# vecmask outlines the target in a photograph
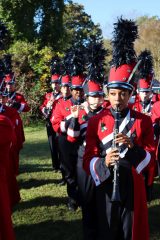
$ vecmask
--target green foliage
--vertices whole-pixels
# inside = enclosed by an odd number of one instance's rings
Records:
[[[160,20],[159,18],[155,16],[151,17],[143,16],[145,17],[141,17],[137,20],[139,27],[139,38],[136,42],[135,47],[138,55],[141,51],[142,51],[146,49],[150,50],[152,54],[154,63],[155,78],[160,79],[160,68],[159,70],[160,62],[160,47],[159,49],[160,41]]]
[[[39,112],[40,100],[41,98],[48,89],[47,82],[49,80],[50,76],[50,70],[49,63],[53,55],[53,52],[51,48],[47,47],[45,47],[40,50],[39,51],[39,47],[38,43],[34,43],[32,44],[25,41],[18,41],[12,45],[8,51],[9,53],[13,54],[12,61],[13,59],[13,71],[15,72],[17,87],[18,92],[21,92],[25,97],[28,101],[31,107],[31,111],[27,114],[27,117],[38,118],[39,118],[40,113]]]
[[[65,31],[64,33],[65,43],[65,49],[69,47],[75,43],[75,42],[80,44],[78,45],[85,45],[90,41],[92,36],[95,36],[97,40],[103,39],[102,38],[102,32],[99,25],[95,25],[92,20],[90,16],[86,13],[85,13],[83,5],[80,5],[71,1],[69,2],[71,3],[66,4],[63,18],[63,22]]]

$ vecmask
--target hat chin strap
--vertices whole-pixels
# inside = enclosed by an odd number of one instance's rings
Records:
[[[128,81],[129,85],[132,79],[140,64],[142,60],[139,60],[136,64],[131,73],[129,77],[127,83]]]

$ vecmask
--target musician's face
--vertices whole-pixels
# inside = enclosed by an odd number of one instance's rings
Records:
[[[78,100],[79,98],[82,99],[83,97],[83,90],[79,88],[75,88],[71,90],[71,93],[74,100]]]
[[[51,87],[53,91],[58,92],[60,91],[60,88],[59,83],[51,83]]]
[[[99,107],[101,106],[104,101],[104,100],[103,96],[102,96],[96,95],[98,96],[88,96],[87,100],[89,107],[91,110],[95,110]]]
[[[140,91],[139,94],[140,98],[142,102],[148,100],[151,94],[151,91],[146,92],[148,91]]]
[[[109,89],[108,92],[108,100],[109,100],[112,107],[113,108],[115,108],[118,104],[119,106],[120,111],[121,111],[127,107],[129,99],[131,96],[131,92],[130,94],[129,90],[123,89]]]
[[[70,94],[70,88],[67,86],[61,86],[61,92],[63,96],[64,97],[68,97]]]
[[[10,92],[14,92],[15,90],[15,84],[6,84],[7,91]]]
[[[2,100],[3,105],[7,105],[6,104],[8,100],[8,97],[3,97]]]

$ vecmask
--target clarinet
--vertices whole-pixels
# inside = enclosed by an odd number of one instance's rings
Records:
[[[145,101],[143,101],[142,104],[142,113],[145,113],[146,112],[145,108],[146,106]]]
[[[113,189],[112,193],[111,202],[121,202],[120,196],[119,185],[119,161],[116,161],[113,169],[114,174],[113,183]],[[119,150],[119,144],[118,144],[114,141],[116,140],[116,136],[119,132],[119,106],[116,106],[115,113],[115,124],[114,128],[113,137],[112,149],[114,148],[115,150],[115,148]]]

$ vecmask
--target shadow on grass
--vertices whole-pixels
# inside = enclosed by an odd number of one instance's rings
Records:
[[[42,158],[46,158],[46,155],[50,157],[50,154],[49,145],[47,141],[43,141],[37,142],[38,141],[34,142],[29,142],[25,143],[23,148],[21,152],[22,159],[23,157],[24,159],[29,157],[32,158],[36,157],[37,155],[41,157]]]
[[[52,171],[52,163],[50,164],[41,164],[39,160],[39,164],[22,164],[20,165],[19,174],[26,173],[43,172],[41,171],[45,172],[49,172]]]
[[[37,180],[39,179],[31,179],[33,178],[30,179],[26,181],[22,179],[21,179],[18,181],[20,189],[29,189],[33,187],[35,187],[35,188],[43,185],[52,184],[56,184],[60,183],[60,179],[43,179]]]
[[[26,202],[21,201],[17,206],[17,207],[14,208],[14,213],[17,210],[22,210],[20,211],[36,207],[46,206],[48,207],[55,206],[59,206],[63,204],[63,205],[67,204],[67,199],[69,198],[65,197],[54,197],[46,196],[44,197],[39,197],[32,199],[29,201],[24,201]]]
[[[35,224],[27,225],[21,225],[17,227],[15,227],[16,236],[16,240],[82,240],[82,229],[81,220],[67,221],[62,220],[58,221],[54,221],[48,220],[50,221],[47,221]]]
[[[151,238],[149,239],[159,240],[160,238],[160,205],[155,205],[157,206],[153,206],[149,208],[149,220],[150,232]]]
[[[153,200],[160,199],[160,180],[158,179],[155,183],[154,181],[153,190]]]

